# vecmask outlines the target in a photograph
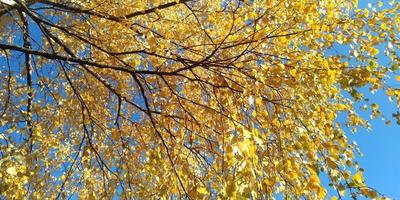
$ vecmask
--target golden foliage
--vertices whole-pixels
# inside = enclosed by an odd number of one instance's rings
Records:
[[[139,198],[148,199],[166,199],[171,197],[200,199],[217,198],[225,199],[270,198],[279,193],[288,198],[324,199],[329,197],[319,178],[320,173],[328,174],[331,185],[340,196],[357,194],[376,199],[379,193],[365,185],[361,170],[354,159],[357,146],[349,141],[344,130],[347,125],[354,130],[358,127],[369,127],[368,121],[358,115],[353,103],[364,99],[359,88],[369,88],[371,92],[382,90],[400,105],[400,90],[389,84],[389,76],[399,71],[399,44],[400,4],[378,2],[373,9],[358,9],[357,1],[337,0],[258,0],[230,1],[102,0],[80,1],[53,0],[49,1],[17,1],[15,6],[1,8],[0,23],[10,31],[0,30],[1,65],[1,87],[0,190],[2,196],[13,199],[28,197],[32,199],[65,198],[76,195],[83,199]],[[374,103],[370,105],[372,117],[382,117],[378,104]],[[391,61],[385,65],[377,58],[384,56]],[[347,115],[346,122],[338,122],[339,114]],[[23,33],[24,46],[20,45]],[[15,63],[24,63],[16,68]]]

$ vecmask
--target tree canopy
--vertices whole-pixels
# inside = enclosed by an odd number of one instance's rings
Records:
[[[110,199],[114,197],[125,199],[156,199],[163,198],[214,199],[270,199],[275,197],[316,199],[366,196],[375,199],[384,195],[366,185],[362,173],[355,159],[358,148],[347,136],[349,128],[355,132],[359,127],[369,128],[369,121],[360,117],[356,102],[365,101],[372,118],[384,117],[377,103],[364,98],[364,92],[386,91],[387,96],[400,106],[400,90],[393,85],[393,78],[399,80],[399,44],[400,4],[395,1],[378,2],[365,9],[358,9],[356,0],[150,0],[0,0],[0,197],[6,199],[47,199],[79,197],[83,199]],[[400,111],[393,111],[394,120],[400,123]],[[329,187],[320,180],[322,174],[328,177]]]

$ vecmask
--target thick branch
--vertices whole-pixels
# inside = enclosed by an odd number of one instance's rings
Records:
[[[81,9],[77,7],[67,5],[46,0],[42,0],[39,2],[49,5],[63,9],[67,11],[70,11],[75,13],[79,13],[86,14],[103,18],[113,21],[120,22],[124,20],[125,19],[129,19],[137,16],[146,15],[154,12],[157,10],[159,10],[171,7],[176,5],[180,3],[184,3],[189,1],[191,0],[186,0],[176,1],[160,5],[144,10],[134,12],[121,17],[111,15],[94,11],[94,10],[85,9]]]

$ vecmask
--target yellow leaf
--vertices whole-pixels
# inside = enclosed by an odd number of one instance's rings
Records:
[[[353,0],[353,3],[355,7],[358,7],[358,0]]]
[[[334,39],[334,38],[331,34],[327,36],[327,40],[329,41],[333,41]]]
[[[400,81],[400,76],[396,76],[395,80],[396,78],[396,81]]]
[[[289,171],[291,172],[287,172],[287,176],[292,180],[294,180],[298,179],[298,175],[296,171]]]
[[[331,157],[328,157],[327,159],[327,163],[329,167],[333,169],[337,167],[337,164],[335,163],[335,159]]]
[[[141,62],[140,59],[137,59],[135,58],[132,63],[133,67],[138,67],[136,66],[140,65]]]
[[[378,195],[377,196],[377,192],[369,188],[364,188],[366,187],[360,189],[361,194],[362,194],[367,197],[372,199],[376,199]]]
[[[345,196],[346,192],[345,187],[342,185],[338,185],[337,188],[338,191],[341,196]]]
[[[228,197],[234,197],[236,192],[236,185],[234,181],[231,181],[226,187],[225,191]]]
[[[361,171],[358,172],[354,175],[352,176],[352,180],[355,185],[358,186],[363,186],[364,184],[364,179]]]
[[[386,93],[388,96],[392,96],[396,93],[395,92],[393,88],[388,88],[390,89],[387,89]]]
[[[247,138],[245,141],[241,142],[238,143],[238,147],[241,153],[242,152],[243,154],[247,154],[248,153],[248,149],[250,144],[250,142]]]
[[[296,76],[297,71],[294,67],[294,69],[292,69],[288,72],[293,76]]]
[[[208,194],[207,188],[203,187],[200,187],[196,189],[198,193],[203,194]]]
[[[375,48],[372,48],[370,54],[373,56],[377,56],[375,55],[379,54],[379,50]]]
[[[155,37],[150,37],[148,41],[150,48],[151,51],[155,51],[157,48],[157,41]]]
[[[13,176],[17,175],[17,172],[15,167],[13,166],[8,168],[7,168],[6,172],[11,175],[15,175]]]
[[[326,195],[326,191],[323,187],[319,187],[318,190],[317,195],[319,199],[323,199]]]
[[[364,12],[364,17],[368,18],[369,14],[369,10],[367,9],[365,9]]]
[[[121,136],[121,131],[117,129],[113,129],[111,133],[111,136],[114,140],[118,140]]]
[[[89,194],[87,199],[90,200],[95,200],[96,198],[93,192],[89,193]]]

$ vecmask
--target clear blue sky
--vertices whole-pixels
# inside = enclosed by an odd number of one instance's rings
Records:
[[[368,185],[376,189],[380,192],[395,199],[400,199],[400,131],[399,126],[394,121],[391,126],[387,126],[381,119],[371,120],[372,131],[362,130],[353,135],[349,134],[349,137],[355,140],[364,155],[357,158],[361,167],[365,169],[364,174],[367,185]],[[376,95],[370,96],[379,102],[383,111],[387,116],[387,118],[391,118],[391,113],[396,110],[395,104],[390,102],[382,92],[378,92]],[[365,113],[363,116],[367,118],[369,114]]]

